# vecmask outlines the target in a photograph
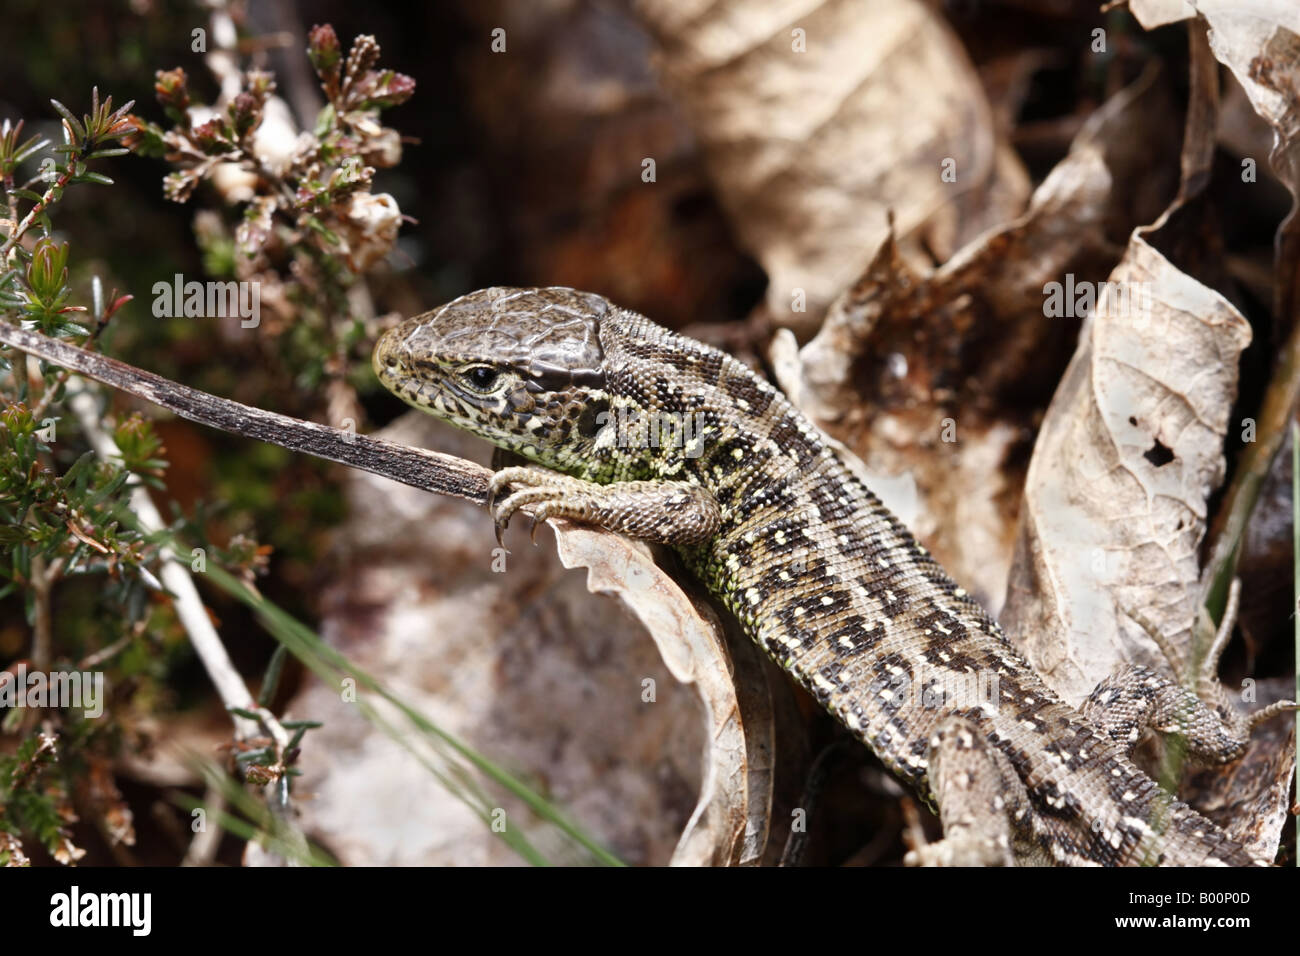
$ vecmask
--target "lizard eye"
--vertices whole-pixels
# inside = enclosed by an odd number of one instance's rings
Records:
[[[479,391],[489,391],[498,379],[498,371],[488,366],[474,366],[464,371],[463,376],[470,386]]]

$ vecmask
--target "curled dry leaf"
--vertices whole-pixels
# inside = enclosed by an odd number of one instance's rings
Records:
[[[589,591],[616,596],[641,621],[675,680],[694,685],[705,709],[707,750],[700,797],[674,853],[673,865],[725,865],[757,863],[765,847],[772,796],[773,714],[756,647],[747,641],[733,644],[734,653],[745,658],[733,663],[717,617],[699,608],[654,561],[647,548],[622,537],[557,520],[557,551],[565,568],[586,568]]]
[[[1276,136],[1272,158],[1274,170],[1295,194],[1300,182],[1300,111],[1297,107],[1300,90],[1300,6],[1290,0],[1130,0],[1130,10],[1147,30],[1200,15],[1207,21],[1209,45],[1216,58],[1231,70],[1258,114],[1273,127]]]
[[[1040,430],[1026,485],[1023,520],[1002,621],[1036,669],[1067,700],[1077,706],[1117,662],[1131,660],[1168,671],[1164,657],[1127,612],[1140,612],[1184,653],[1190,643],[1200,594],[1198,547],[1205,533],[1206,500],[1224,478],[1223,442],[1237,385],[1239,355],[1250,341],[1250,325],[1224,297],[1178,270],[1136,232],[1124,258],[1112,273]]]
[[[777,321],[810,335],[827,304],[851,282],[886,236],[891,209],[901,236],[927,224],[926,246],[954,247],[1018,213],[1028,192],[1028,179],[1009,148],[999,141],[979,80],[961,45],[941,16],[919,0],[732,0],[720,3],[639,0],[638,11],[659,42],[661,66],[699,140],[719,196],[741,238],[769,273],[768,307]],[[805,292],[807,312],[791,310],[797,289]]]
[[[1130,0],[1130,10],[1147,30],[1200,15],[1208,25],[1208,43],[1216,59],[1230,69],[1258,115],[1273,129],[1274,140],[1270,158],[1272,169],[1293,195],[1293,211],[1281,228],[1277,250],[1275,313],[1283,322],[1295,322],[1300,304],[1300,271],[1293,267],[1300,254],[1300,218],[1294,213],[1300,200],[1300,5],[1291,0]]]
[[[1275,858],[1288,815],[1290,786],[1294,765],[1296,730],[1294,721],[1276,718],[1255,729],[1244,757],[1225,768],[1212,768],[1192,774],[1181,792],[1194,794],[1194,806],[1262,859]],[[1295,685],[1289,678],[1259,681],[1257,706],[1292,697]]]

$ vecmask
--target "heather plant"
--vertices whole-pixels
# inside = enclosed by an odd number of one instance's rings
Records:
[[[239,533],[219,546],[207,538],[205,517],[214,506],[201,501],[186,515],[172,501],[165,521],[150,500],[149,488],[166,502],[167,451],[150,421],[137,412],[118,412],[106,394],[54,365],[0,348],[0,600],[22,601],[31,647],[0,674],[0,731],[12,741],[0,753],[0,865],[27,863],[27,840],[34,839],[58,862],[73,863],[85,856],[71,829],[80,819],[94,825],[121,860],[135,840],[132,816],[114,781],[112,762],[124,749],[149,746],[139,721],[177,704],[169,678],[191,642],[210,671],[231,665],[188,576],[213,568],[250,584],[268,561],[268,548]],[[308,54],[326,100],[311,131],[298,132],[270,73],[253,69],[239,75],[239,92],[212,105],[193,101],[184,69],[158,71],[154,89],[167,124],[151,123],[93,90],[89,111],[80,116],[55,100],[63,141],[56,146],[40,135],[24,138],[22,120],[0,123],[0,173],[5,199],[0,216],[0,319],[88,349],[100,348],[110,324],[145,320],[149,310],[141,293],[104,295],[101,279],[77,270],[75,238],[56,228],[57,213],[69,190],[114,185],[101,169],[131,151],[168,162],[163,191],[169,201],[200,203],[194,227],[210,279],[232,279],[256,289],[269,319],[256,332],[305,388],[327,381],[327,404],[345,413],[356,405],[343,374],[352,362],[351,350],[371,338],[370,313],[355,307],[360,276],[391,252],[402,217],[392,197],[372,192],[374,172],[401,160],[401,137],[378,121],[380,111],[412,96],[413,80],[378,66],[380,51],[373,37],[359,36],[346,55],[328,24],[310,31]],[[268,712],[284,659],[283,652],[273,657],[258,698],[222,692],[234,725],[226,769],[263,791],[273,820],[289,817],[289,783],[307,722],[281,724]],[[54,675],[82,675],[107,691],[94,708],[75,707],[47,693]]]

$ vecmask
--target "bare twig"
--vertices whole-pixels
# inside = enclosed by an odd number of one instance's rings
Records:
[[[161,581],[174,596],[174,606],[178,617],[225,706],[251,710],[254,705],[252,696],[233,664],[209,617],[188,570],[180,564],[171,548],[165,545],[160,549]],[[81,387],[70,392],[70,405],[90,443],[100,458],[107,460],[121,455],[112,438],[100,425],[96,403],[88,391]],[[166,525],[144,486],[138,484],[131,492],[131,508],[145,532],[161,531]],[[232,714],[238,738],[246,740],[260,732],[256,722]]]
[[[204,795],[203,804],[206,811],[213,819],[212,823],[201,828],[192,841],[181,863],[182,867],[210,866],[215,859],[221,840],[223,829],[214,822],[226,810],[225,798],[219,787],[209,784]]]
[[[251,407],[173,382],[161,376],[0,321],[0,342],[165,408],[188,420],[365,470],[417,488],[486,505],[489,469],[453,456],[415,448]]]

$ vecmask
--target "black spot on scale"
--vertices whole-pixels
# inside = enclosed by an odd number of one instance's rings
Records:
[[[712,493],[716,501],[724,510],[734,502],[740,490],[738,486],[734,484],[728,484],[721,486],[715,486]]]
[[[806,616],[799,613],[798,609],[804,602],[796,601],[775,610],[774,616],[787,636],[797,641],[802,648],[809,650],[820,646],[823,639],[818,629],[804,626],[802,622],[806,621]]]
[[[777,481],[757,480],[748,481],[744,486],[744,493],[741,500],[750,506],[742,509],[754,521],[756,514],[763,516],[770,514],[781,515],[780,521],[770,524],[756,533],[767,534],[776,528],[791,529],[801,529],[811,516],[798,511],[800,503],[795,483],[800,479],[798,475],[785,475]]]
[[[734,557],[740,566],[745,567],[752,563],[756,542],[752,543],[748,541],[739,533],[725,539],[719,538],[717,543],[722,546],[720,551],[715,552],[715,560],[719,563],[725,565],[728,557]]]
[[[779,627],[775,633],[769,633],[764,642],[767,649],[780,659],[792,657],[792,651],[796,645],[801,651],[810,650],[817,645],[819,637],[816,632],[781,621]]]
[[[820,557],[810,561],[803,567],[797,568],[792,565],[779,564],[767,570],[754,585],[760,593],[776,596],[775,600],[779,603],[781,594],[797,586],[802,589],[826,580],[830,577],[825,559]]]
[[[683,348],[665,350],[659,357],[659,360],[669,367],[679,372],[687,372],[695,367],[694,359],[696,354],[694,350],[690,350]]]
[[[674,415],[682,413],[685,408],[680,388],[674,388],[668,377],[658,376],[655,379],[655,395],[662,411]]]
[[[929,648],[933,650],[948,650],[950,645],[962,645],[967,637],[967,630],[964,624],[954,615],[941,609],[931,601],[927,601],[925,613],[916,618],[916,627],[926,636]]]
[[[834,696],[846,693],[850,690],[850,685],[840,677],[841,664],[831,663],[820,668],[817,672],[822,679],[810,682],[810,691],[817,701],[824,705]]]
[[[589,439],[594,437],[609,420],[610,403],[605,398],[598,398],[590,401],[581,406],[577,419],[576,426],[579,434]]]
[[[883,623],[877,621],[869,629],[862,618],[854,618],[828,636],[831,649],[840,657],[854,657],[875,647],[884,637],[886,633]]]
[[[910,670],[899,664],[896,656],[873,662],[871,669],[873,676],[867,686],[865,696],[872,701],[874,706],[891,718],[898,712],[909,699],[912,693],[912,675]]]
[[[771,456],[755,448],[748,436],[733,436],[710,445],[705,456],[705,467],[710,470],[717,466],[725,475],[743,468],[747,469],[760,465]]]
[[[758,381],[746,374],[729,374],[722,381],[722,389],[732,400],[737,402],[741,411],[745,414],[760,416],[766,412],[775,394],[769,389],[763,389]],[[743,406],[739,405],[743,401]]]
[[[844,529],[852,540],[861,537],[861,533],[851,522],[856,510],[855,504],[851,498],[844,502],[842,489],[837,489],[833,482],[815,481],[810,483],[807,492],[810,500],[817,509],[823,521],[829,524],[835,524],[840,519],[848,519],[850,523],[846,524]]]
[[[770,438],[782,452],[794,458],[800,468],[807,468],[819,458],[822,450],[821,443],[812,441],[805,437],[801,431],[799,419],[792,413],[783,416],[774,424],[769,434]]]
[[[789,659],[789,650],[783,641],[774,633],[769,633],[763,640],[764,647],[776,660],[784,662]]]
[[[890,620],[896,619],[907,612],[912,607],[907,592],[906,582],[895,571],[884,583],[877,577],[860,576],[857,583],[864,591],[881,604],[883,614]]]
[[[1030,802],[1039,816],[1067,821],[1078,820],[1082,815],[1083,808],[1080,799],[1072,792],[1060,790],[1054,782],[1048,781],[1029,791]]]
[[[700,350],[699,355],[700,361],[697,366],[705,382],[716,382],[720,380],[723,366],[726,359],[723,353],[715,349],[710,348]]]

